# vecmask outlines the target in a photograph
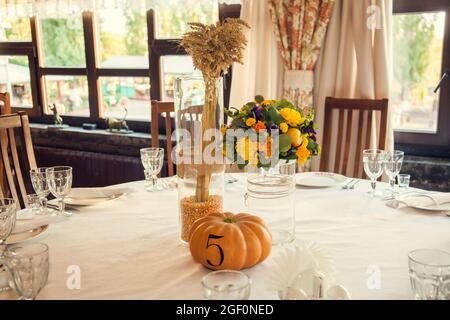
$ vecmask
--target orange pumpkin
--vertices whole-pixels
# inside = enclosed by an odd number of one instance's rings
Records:
[[[217,270],[226,269],[239,270],[251,267],[261,262],[267,258],[270,253],[272,245],[271,234],[267,226],[261,218],[248,214],[240,213],[236,215],[227,212],[225,213],[213,213],[196,221],[191,228],[190,237],[190,250],[194,260],[202,264],[209,269]]]

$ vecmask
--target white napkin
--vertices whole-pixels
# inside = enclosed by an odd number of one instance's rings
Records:
[[[108,199],[113,197],[119,194],[127,193],[132,189],[126,188],[103,188],[94,187],[90,188],[73,188],[66,197],[78,200],[93,199]]]
[[[67,220],[68,218],[62,216],[42,215],[35,215],[33,216],[27,215],[23,218],[19,216],[16,220],[15,227],[12,233],[14,234],[23,232],[31,230],[46,225],[62,222]]]
[[[450,203],[450,193],[418,193],[416,194],[412,194],[400,196],[393,200],[388,202],[387,205],[394,208],[413,207],[427,207],[444,204],[445,203]]]

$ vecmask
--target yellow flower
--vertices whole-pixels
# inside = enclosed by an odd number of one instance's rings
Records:
[[[224,136],[226,134],[227,128],[226,126],[222,126],[220,129],[221,134]]]
[[[284,122],[279,125],[281,126],[279,126],[282,133],[286,133],[288,131],[289,127],[285,122]]]
[[[249,139],[249,137],[245,137],[240,139],[236,142],[236,151],[239,156],[246,161],[253,163],[257,162],[257,156],[256,158],[257,148],[257,142],[254,142]]]
[[[289,108],[284,108],[280,110],[281,117],[282,116],[290,126],[297,126],[301,125],[304,121],[304,120],[299,112],[293,109]]]
[[[246,121],[246,125],[250,127],[254,125],[256,123],[256,119],[254,118],[248,118]]]
[[[309,141],[307,137],[307,134],[303,134],[305,135],[302,135],[302,139],[301,148],[307,148],[307,147],[309,143]]]
[[[310,155],[310,151],[307,148],[301,147],[296,151],[297,158],[298,156],[298,160],[297,160],[299,164],[304,164],[308,159]]]
[[[271,105],[273,102],[273,100],[265,100],[261,102],[261,105]]]

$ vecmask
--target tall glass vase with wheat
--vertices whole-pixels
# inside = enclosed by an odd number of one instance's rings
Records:
[[[242,51],[246,44],[246,39],[242,29],[249,26],[241,19],[226,19],[225,21],[210,25],[206,25],[199,23],[190,23],[191,30],[183,35],[180,45],[192,56],[194,67],[202,73],[201,77],[180,78],[176,80],[176,88],[175,111],[177,144],[175,157],[177,168],[180,223],[180,237],[183,242],[188,242],[191,228],[196,220],[214,212],[223,211],[223,175],[225,167],[222,152],[222,141],[220,130],[224,119],[222,77],[229,68],[233,62],[242,62]]]

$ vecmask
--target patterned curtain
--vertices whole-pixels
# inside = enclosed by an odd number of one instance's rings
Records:
[[[335,0],[268,0],[270,14],[273,22],[278,45],[283,61],[285,67],[284,90],[284,97],[297,104],[298,107],[305,108],[311,108],[313,104],[313,91],[314,67],[318,58],[332,12],[333,7]]]

